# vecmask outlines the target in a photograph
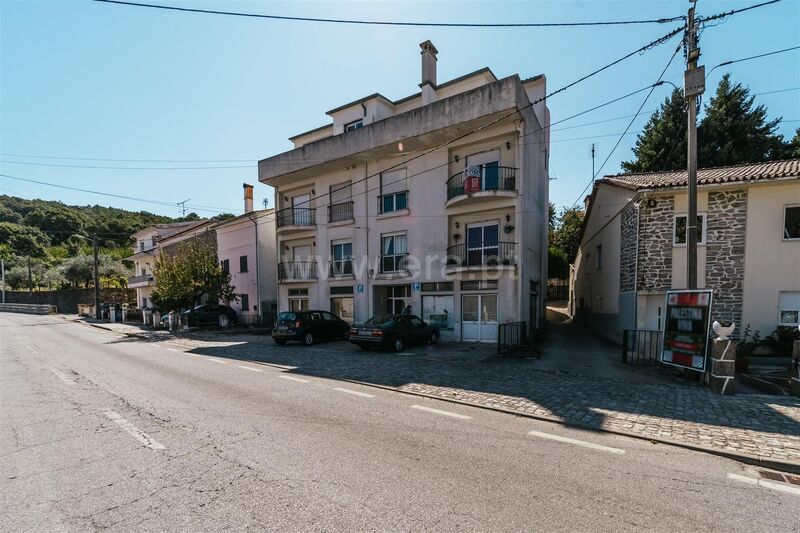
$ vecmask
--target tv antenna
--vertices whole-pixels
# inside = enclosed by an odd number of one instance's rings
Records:
[[[182,216],[184,216],[185,218],[186,212],[186,202],[190,201],[192,199],[186,199],[186,200],[179,202],[176,204],[182,208]]]

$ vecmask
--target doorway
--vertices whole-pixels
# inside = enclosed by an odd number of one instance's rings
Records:
[[[498,324],[497,317],[497,294],[486,294],[462,295],[462,339],[465,341],[496,341]]]
[[[310,196],[307,194],[305,195],[296,196],[292,198],[292,221],[293,225],[304,226],[311,225],[311,211],[309,207],[310,201]]]
[[[411,303],[410,285],[402,285],[398,286],[387,286],[387,310],[389,314],[402,314],[404,308]]]

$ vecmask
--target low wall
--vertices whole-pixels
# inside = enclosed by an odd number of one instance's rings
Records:
[[[71,289],[52,291],[6,291],[5,296],[6,303],[38,304],[46,304],[56,306],[58,313],[74,314],[78,313],[78,304],[94,304],[94,288]],[[132,289],[103,288],[101,292],[101,303],[107,302],[126,303],[136,306],[136,291]]]
[[[43,304],[32,304],[10,303],[0,303],[0,312],[7,312],[45,315],[52,314],[57,312],[54,306]]]

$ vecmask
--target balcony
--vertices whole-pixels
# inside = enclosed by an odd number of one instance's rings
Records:
[[[142,274],[144,275],[135,276],[128,278],[127,283],[127,288],[141,288],[155,285],[155,280],[152,274]]]
[[[404,273],[408,271],[408,253],[400,253],[402,254],[384,255],[380,256],[380,273],[385,274]]]
[[[503,167],[495,165],[474,165],[452,176],[447,182],[447,207],[457,204],[478,202],[497,197],[516,197],[516,167]]]
[[[277,213],[276,223],[278,231],[287,232],[312,229],[316,224],[314,208],[307,208],[293,207],[280,210]]]
[[[330,277],[334,278],[353,277],[353,264],[352,259],[345,259],[341,260],[330,260],[330,269],[329,273]]]
[[[446,269],[450,271],[476,270],[491,269],[514,268],[517,262],[516,251],[516,242],[483,241],[459,244],[448,247],[447,252]]]
[[[353,201],[348,201],[330,205],[328,207],[328,222],[333,223],[354,220],[353,211]]]
[[[282,262],[278,264],[278,282],[291,282],[316,281],[318,277],[317,263],[313,261],[293,261],[289,262]]]

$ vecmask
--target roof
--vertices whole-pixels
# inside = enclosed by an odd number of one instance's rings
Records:
[[[248,219],[259,218],[274,213],[275,209],[273,208],[268,209],[256,210],[236,216],[232,218],[217,222],[213,228],[218,229],[223,228],[229,225],[233,225]]]
[[[205,225],[210,225],[216,222],[209,219],[203,219],[196,221],[189,221],[192,225],[185,228],[180,231],[163,237],[164,238],[159,239],[159,243],[163,243],[169,241],[178,237],[190,231],[198,229]]]
[[[132,234],[132,237],[144,232],[147,232],[153,229],[159,230],[162,229],[177,229],[194,223],[194,221],[186,221],[182,222],[165,223],[157,224],[147,226],[136,232]]]
[[[326,112],[326,114],[330,115],[335,113],[346,108],[365,102],[374,98],[382,99],[388,103],[393,105],[392,101],[379,93],[374,93],[370,95],[337,107],[333,109]]]
[[[792,159],[757,163],[751,163],[732,166],[704,168],[698,169],[697,178],[698,185],[705,185],[761,181],[800,177],[800,159]],[[688,186],[687,171],[668,171],[666,172],[637,173],[606,176],[600,181],[606,183],[636,190],[679,187]]]
[[[288,138],[291,141],[303,136],[321,131],[327,128],[332,128],[334,124],[330,123],[304,132],[293,136]]]

